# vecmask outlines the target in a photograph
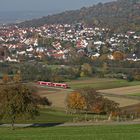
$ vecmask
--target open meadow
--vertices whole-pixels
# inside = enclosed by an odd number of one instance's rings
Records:
[[[140,125],[109,125],[105,126],[90,126],[64,127],[36,127],[22,128],[18,128],[14,131],[9,128],[0,128],[0,140],[133,140],[139,140],[140,136]]]
[[[82,118],[80,117],[84,117],[84,115],[80,116],[72,114],[66,114],[65,111],[55,110],[57,109],[42,108],[41,110],[40,108],[40,112],[39,116],[37,116],[33,119],[29,120],[25,120],[21,119],[16,120],[16,123],[19,124],[33,124],[38,123],[42,124],[51,123],[59,123],[72,122],[74,118],[78,117]],[[0,124],[6,123],[10,123],[11,122],[7,119],[5,120],[0,120]],[[89,117],[89,118],[93,118],[91,114]]]
[[[140,85],[140,81],[137,81],[129,82],[125,80],[117,79],[101,78],[82,78],[84,79],[74,80],[70,81],[72,82],[67,82],[68,85],[73,89],[75,89],[85,87],[91,87],[97,90],[110,89],[124,87],[126,87]]]

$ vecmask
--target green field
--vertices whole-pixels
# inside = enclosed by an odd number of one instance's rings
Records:
[[[140,93],[131,93],[133,94],[129,94],[129,96],[133,96],[140,97]]]
[[[140,138],[140,125],[119,125],[117,126],[114,125],[110,126],[95,126],[71,127],[40,127],[32,128],[34,127],[28,128],[18,128],[15,130],[14,131],[9,128],[0,128],[0,140],[139,140]]]
[[[73,120],[83,120],[81,121],[85,120],[85,114],[67,114],[63,111],[50,109],[41,109],[40,111],[40,115],[36,117],[35,118],[35,119],[29,120],[17,119],[19,120],[15,122],[18,124],[19,123],[29,124],[38,123],[42,124],[45,123],[58,123],[73,122]],[[95,115],[89,114],[88,116],[87,114],[87,118],[86,116],[87,120],[101,119],[99,120],[107,119],[107,116],[105,115]],[[5,123],[10,123],[10,121],[6,119],[4,120],[0,120],[0,124]]]
[[[86,78],[88,79],[84,79],[74,80],[70,82],[67,82],[69,86],[73,89],[75,89],[85,87],[91,87],[97,90],[105,89],[109,89],[122,87],[126,87],[131,86],[140,85],[140,81],[137,81],[129,82],[125,80],[116,79],[100,78]]]
[[[40,111],[40,115],[31,120],[23,120],[17,119],[19,120],[15,122],[18,123],[57,123],[55,122],[59,123],[63,123],[69,121],[71,121],[74,116],[68,115],[63,111],[59,111],[51,109],[41,109]],[[9,122],[6,118],[5,120],[1,120],[0,123],[10,123],[10,120]]]

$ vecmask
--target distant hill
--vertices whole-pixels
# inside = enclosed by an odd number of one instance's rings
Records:
[[[99,3],[90,7],[84,7],[79,10],[66,11],[62,13],[56,14],[51,16],[43,17],[39,19],[35,19],[23,22],[19,24],[19,26],[24,27],[36,26],[40,26],[46,24],[66,23],[72,24],[73,23],[82,22],[90,26],[91,25],[101,26],[104,27],[108,27],[118,31],[133,30],[140,30],[140,0],[117,0],[117,1],[105,3]]]
[[[46,11],[0,11],[0,24],[1,24],[16,23],[25,21],[26,20],[30,20],[34,18],[40,18],[40,17],[48,14],[50,12]]]

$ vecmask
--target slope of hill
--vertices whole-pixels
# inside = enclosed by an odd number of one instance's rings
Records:
[[[28,21],[23,22],[20,24],[18,25],[26,27],[33,26],[40,26],[44,24],[50,24],[63,23],[67,23],[71,24],[75,22],[82,22],[88,25],[93,25],[107,27],[120,31],[121,30],[122,31],[130,29],[133,30],[139,30],[140,28],[140,4],[139,0],[117,0],[117,1],[105,3],[104,4],[100,3],[96,5],[90,6],[92,7],[84,7],[79,10],[68,11],[62,12],[64,13],[56,14],[51,16],[43,17],[39,19],[35,19]]]
[[[38,18],[49,13],[48,11],[0,11],[0,24],[1,24],[16,23],[25,21],[26,20],[30,20],[34,18]]]

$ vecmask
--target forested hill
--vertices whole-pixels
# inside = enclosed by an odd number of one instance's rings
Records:
[[[105,4],[100,3],[96,5],[94,5],[90,7],[84,7],[79,10],[67,11],[58,14],[40,18],[41,19],[35,19],[28,21],[23,22],[18,25],[25,27],[34,26],[40,26],[46,24],[66,23],[70,23],[82,22],[88,25],[94,25],[106,27],[110,27],[111,28],[119,31],[130,30],[140,30],[140,0],[117,0],[117,1],[105,3]]]

